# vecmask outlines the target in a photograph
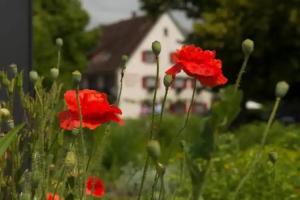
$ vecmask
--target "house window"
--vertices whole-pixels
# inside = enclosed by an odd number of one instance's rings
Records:
[[[168,37],[169,33],[168,28],[166,26],[164,29],[164,36],[167,37]]]
[[[156,80],[155,76],[145,76],[147,77],[143,77],[142,82],[143,88],[150,90],[156,89],[155,88],[156,84]],[[158,86],[159,88],[159,85]]]
[[[141,105],[141,113],[140,111],[141,116],[146,116],[150,114],[151,114],[152,110],[152,106],[150,101],[148,100],[146,100],[142,102]]]
[[[146,63],[155,63],[156,61],[155,56],[151,50],[146,50],[142,52],[142,61]]]
[[[186,103],[182,101],[178,101],[176,102],[171,104],[170,106],[170,110],[172,113],[179,114],[184,114],[186,111]]]
[[[196,114],[202,115],[207,113],[208,111],[207,105],[204,103],[194,103],[193,107],[192,108],[192,112]]]
[[[169,58],[170,59],[170,63],[174,64],[175,62],[175,52],[171,52],[173,53],[170,53]]]
[[[186,82],[187,82],[186,78],[181,77],[177,77],[173,82],[171,87],[174,89],[179,90],[185,89],[186,87]]]

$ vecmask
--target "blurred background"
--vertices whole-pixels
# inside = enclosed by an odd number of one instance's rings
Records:
[[[151,38],[159,40],[165,44],[162,51],[169,51],[167,55],[162,58],[166,60],[164,68],[168,68],[172,64],[171,55],[182,43],[193,43],[205,49],[217,50],[217,57],[223,61],[224,72],[229,79],[230,83],[234,82],[242,62],[241,42],[246,38],[250,38],[255,41],[255,50],[251,58],[242,82],[244,93],[245,106],[253,110],[243,113],[246,118],[241,117],[240,121],[265,118],[259,110],[269,109],[268,102],[273,99],[274,87],[277,81],[286,80],[290,83],[291,89],[279,114],[284,121],[291,122],[300,120],[299,92],[300,88],[300,2],[296,0],[291,0],[287,3],[279,0],[203,0],[125,0],[121,1],[91,0],[55,0],[51,1],[33,0],[33,42],[34,59],[33,67],[41,73],[45,75],[56,62],[57,49],[54,44],[55,38],[60,37],[64,38],[62,77],[69,81],[70,72],[76,69],[80,69],[87,74],[83,86],[101,90],[107,92],[113,99],[118,88],[118,75],[119,61],[122,54],[129,54],[131,61],[128,65],[134,69],[138,65],[154,65],[153,60],[144,43]],[[179,112],[184,111],[186,98],[189,98],[189,93],[176,96],[182,88],[189,88],[189,80],[182,80],[175,85],[173,109]],[[199,101],[200,106],[196,108],[201,113],[205,113],[213,100],[213,96],[205,94]],[[143,82],[143,86],[139,85],[141,89],[151,90],[151,78],[146,73],[138,75]],[[132,107],[131,110],[139,109],[134,116],[140,114],[147,113],[147,100],[139,99],[139,108]],[[139,89],[130,83],[127,84],[129,93],[133,93]],[[124,97],[128,107],[135,100]],[[129,80],[138,74],[128,72]],[[161,33],[154,33],[153,28],[161,29]],[[141,51],[139,56],[135,55],[137,51]],[[144,92],[142,96],[146,96],[150,93]],[[165,46],[173,42],[173,46]],[[168,19],[162,19],[166,14]],[[150,46],[151,40],[146,44]]]

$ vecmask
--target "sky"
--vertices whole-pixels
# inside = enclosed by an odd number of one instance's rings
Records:
[[[89,28],[97,26],[101,24],[107,24],[131,17],[133,12],[137,12],[137,15],[141,15],[143,14],[139,9],[139,0],[81,0],[83,4],[83,7],[89,12],[90,16],[90,23],[88,27]],[[192,24],[191,20],[188,20],[182,12],[175,12],[173,16],[174,16],[179,23],[184,29],[191,30]]]

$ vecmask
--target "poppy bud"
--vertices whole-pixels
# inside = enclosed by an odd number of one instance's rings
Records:
[[[157,163],[156,168],[157,173],[159,176],[163,176],[165,173],[166,169],[164,165],[160,163]]]
[[[8,119],[11,115],[9,110],[5,108],[1,108],[0,111],[0,116],[4,119]]]
[[[65,158],[65,162],[66,166],[69,166],[70,167],[75,165],[76,163],[76,156],[74,152],[72,151],[68,151],[66,156]]]
[[[14,75],[17,75],[18,72],[17,65],[13,63],[14,64],[12,64],[9,66],[11,69]]]
[[[12,119],[10,119],[6,121],[7,125],[7,126],[9,129],[13,129],[15,126],[14,120]]]
[[[124,69],[126,66],[126,64],[128,60],[128,56],[126,55],[122,55],[121,61],[121,65]]]
[[[58,38],[57,37],[56,42],[57,47],[61,48],[63,45],[63,39],[62,38]]]
[[[30,80],[34,83],[39,79],[39,76],[37,72],[33,70],[29,72],[29,76]]]
[[[161,45],[159,41],[154,41],[152,44],[152,49],[153,53],[157,56],[160,54],[161,50]]]
[[[79,84],[81,80],[82,76],[80,72],[77,70],[72,73],[73,79],[73,81],[77,84]]]
[[[52,80],[56,80],[58,78],[59,74],[59,69],[57,68],[51,68],[50,71],[50,73]]]
[[[289,85],[288,83],[284,81],[281,81],[277,83],[275,91],[276,97],[282,98],[283,97],[286,95],[289,89]]]
[[[172,83],[173,81],[173,79],[172,75],[166,74],[164,77],[164,78],[163,82],[165,87],[169,87]]]
[[[152,140],[148,142],[147,146],[147,150],[150,156],[153,160],[157,161],[159,157],[161,152],[160,147],[160,145],[158,141],[156,140]]]
[[[268,156],[270,161],[274,164],[275,164],[278,159],[278,155],[277,152],[269,152]]]
[[[254,42],[250,39],[245,39],[242,43],[242,49],[245,55],[249,55],[248,56],[253,52],[254,48]]]

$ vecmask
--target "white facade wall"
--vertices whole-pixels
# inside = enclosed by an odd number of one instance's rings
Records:
[[[147,89],[143,88],[142,81],[144,76],[155,76],[156,70],[156,63],[151,64],[143,62],[142,57],[142,52],[145,50],[151,50],[151,43],[156,40],[160,41],[162,48],[160,56],[160,86],[157,93],[157,101],[162,101],[165,90],[163,83],[163,77],[166,71],[172,64],[170,60],[170,53],[174,52],[183,45],[180,43],[184,41],[184,36],[180,31],[168,14],[163,14],[153,27],[146,35],[142,42],[138,46],[131,56],[128,62],[124,78],[122,96],[120,102],[120,107],[123,112],[123,117],[128,118],[136,118],[140,116],[141,112],[141,103],[146,99],[152,100],[153,96],[153,92],[149,92]],[[187,88],[177,94],[174,89],[170,88],[167,100],[169,102],[175,102],[178,100],[183,100],[189,103],[192,93],[192,87],[191,82],[188,81]],[[212,92],[203,91],[196,96],[196,102],[204,102],[209,108],[211,103]],[[177,77],[187,77],[183,72]],[[165,36],[164,29],[168,29],[168,36]],[[120,71],[118,73],[120,76]]]

